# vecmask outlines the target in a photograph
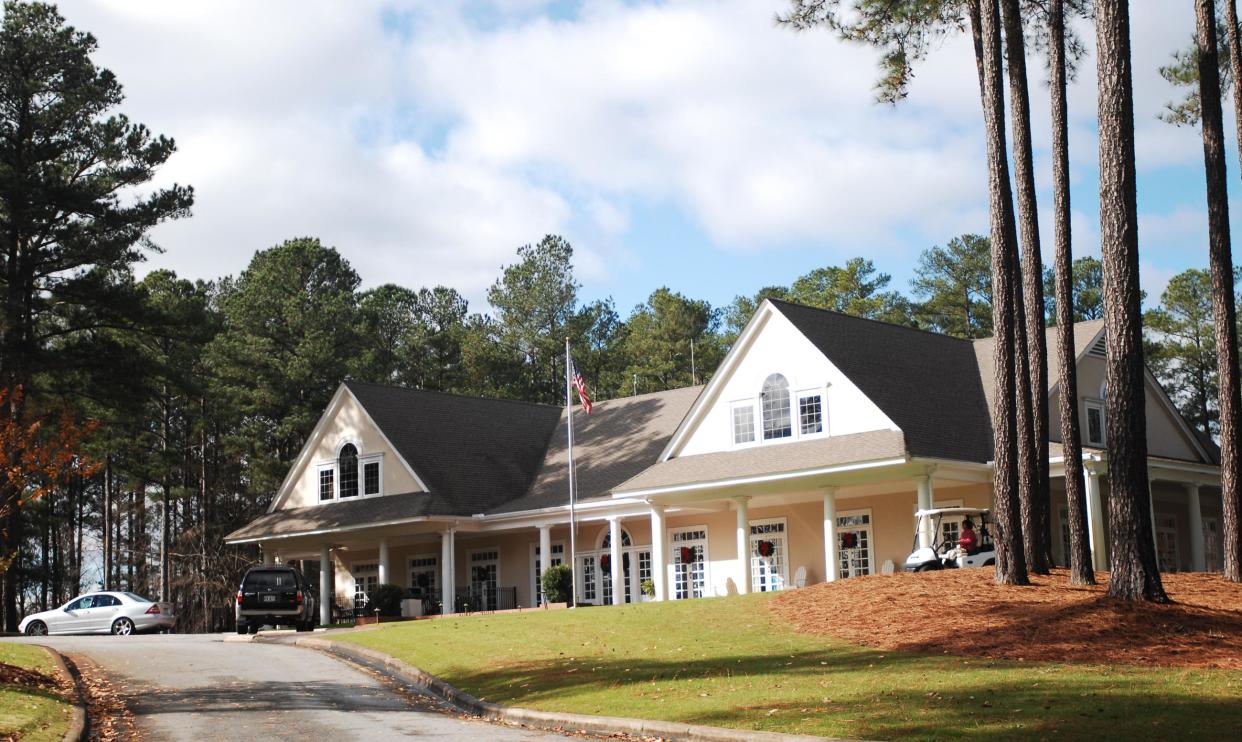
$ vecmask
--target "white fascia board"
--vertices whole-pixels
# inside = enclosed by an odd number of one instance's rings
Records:
[[[910,463],[910,459],[903,457],[894,458],[817,468],[704,482],[628,491],[620,493],[613,493],[613,498],[641,498],[659,495],[717,489],[733,486],[767,483],[807,477],[904,465]]]
[[[493,515],[477,514],[472,517],[482,526],[481,531],[493,530],[492,525],[497,530],[523,525],[527,520],[531,526],[552,522],[559,523],[568,517],[569,507],[568,504],[532,510]],[[575,506],[576,513],[593,518],[600,517],[646,515],[649,511],[647,503],[640,500],[627,499],[604,500]]]
[[[667,461],[684,444],[687,433],[706,411],[736,367],[760,330],[777,310],[766,298],[740,334],[688,412],[683,419],[658,458],[657,462]]]
[[[345,384],[341,383],[334,393],[332,398],[304,443],[303,447],[291,465],[275,497],[266,512],[270,513],[275,512],[278,507],[287,497],[292,488],[295,478],[295,474],[311,463],[309,459],[315,443],[319,440],[328,422],[332,418],[332,414],[337,408],[341,399],[347,390]]]

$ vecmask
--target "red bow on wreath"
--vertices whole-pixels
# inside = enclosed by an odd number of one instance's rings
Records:
[[[849,549],[856,548],[858,544],[858,535],[854,532],[843,532],[841,535],[841,544],[843,549]]]
[[[757,544],[757,552],[761,557],[768,558],[772,556],[775,550],[774,543],[770,540],[760,540]]]
[[[600,567],[603,572],[611,572],[611,559],[610,555],[603,555],[600,559]]]
[[[694,549],[690,547],[682,546],[684,547],[680,547],[680,559],[681,563],[686,564],[694,563],[696,560],[696,555]]]

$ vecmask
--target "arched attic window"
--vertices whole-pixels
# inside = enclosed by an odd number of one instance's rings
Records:
[[[338,456],[338,462],[340,495],[342,499],[358,496],[359,492],[358,451],[353,443],[347,443],[340,448]]]
[[[792,432],[789,385],[784,375],[772,373],[764,382],[761,395],[763,432],[764,440],[792,437]]]

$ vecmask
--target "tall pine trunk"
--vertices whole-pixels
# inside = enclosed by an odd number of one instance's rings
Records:
[[[105,456],[105,462],[103,484],[102,527],[103,575],[102,582],[104,590],[110,590],[114,588],[113,578],[114,550],[116,546],[112,537],[114,514],[113,516],[114,500],[112,469],[112,455],[109,451]]]
[[[1242,390],[1240,386],[1234,281],[1229,220],[1226,165],[1218,61],[1214,0],[1196,0],[1197,54],[1209,229],[1209,251],[1219,391],[1222,502],[1223,564],[1225,579],[1242,583],[1242,558],[1239,534],[1239,487],[1242,483],[1242,460],[1239,456],[1239,416],[1242,412]],[[1230,1],[1227,22],[1231,24],[1230,36],[1236,36],[1236,11]]]
[[[1080,585],[1096,584],[1088,531],[1078,400],[1073,317],[1072,258],[1067,99],[1067,74],[1065,36],[1065,13],[1063,0],[1049,0],[1049,54],[1051,93],[1051,117],[1053,173],[1056,332],[1059,357],[1058,370],[1058,397],[1070,542],[1068,546],[1071,584]]]
[[[1002,0],[1002,16],[1004,25],[1010,95],[1012,100],[1011,125],[1013,140],[1013,155],[1022,251],[1021,270],[1023,301],[1021,306],[1026,351],[1024,383],[1027,421],[1023,441],[1025,467],[1021,506],[1026,560],[1031,571],[1046,575],[1051,567],[1050,495],[1048,477],[1048,431],[1047,358],[1041,248],[1031,135],[1031,120],[1023,25],[1018,0]]]
[[[1017,287],[1014,282],[1017,247],[1006,148],[1003,77],[997,0],[971,0],[971,19],[981,58],[981,95],[987,147],[993,289],[994,359],[996,392],[993,409],[994,433],[994,496],[997,556],[997,581],[1004,584],[1027,584],[1028,580],[1021,529],[1018,495],[1016,353],[1016,341],[1019,330],[1015,311]]]
[[[1128,0],[1098,0],[1096,7],[1100,184],[1100,230],[1104,285],[1105,330],[1107,339],[1106,380],[1108,393],[1107,428],[1109,459],[1109,530],[1111,550],[1110,595],[1121,599],[1166,602],[1155,553],[1147,462],[1144,369],[1139,278],[1132,76]]]

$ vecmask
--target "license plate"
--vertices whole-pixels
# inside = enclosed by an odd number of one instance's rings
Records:
[[[273,594],[267,594],[262,596],[262,602],[269,603],[273,603],[277,601],[277,596]]]

